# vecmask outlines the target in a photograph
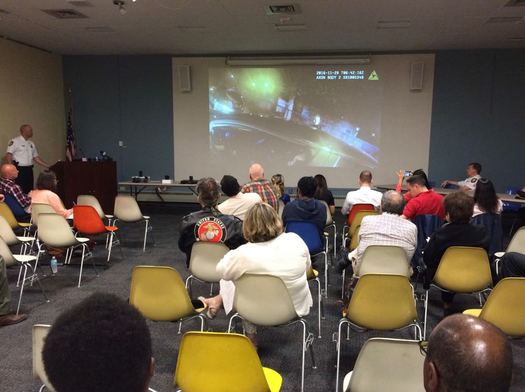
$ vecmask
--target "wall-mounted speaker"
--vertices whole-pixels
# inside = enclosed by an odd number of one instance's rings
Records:
[[[182,92],[191,92],[191,69],[189,65],[178,65],[177,68],[178,81],[179,91]]]
[[[410,85],[409,87],[411,91],[421,91],[423,88],[424,72],[425,62],[412,62],[410,69]]]

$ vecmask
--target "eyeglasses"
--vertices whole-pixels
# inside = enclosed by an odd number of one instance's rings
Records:
[[[419,341],[418,344],[420,349],[420,353],[424,356],[427,356],[428,352],[428,341]]]

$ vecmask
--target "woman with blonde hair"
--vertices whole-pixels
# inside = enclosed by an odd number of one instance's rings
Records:
[[[284,177],[282,174],[276,174],[271,177],[272,190],[273,189],[277,199],[279,199],[286,205],[290,200],[290,196],[285,192]]]
[[[313,302],[307,281],[306,272],[312,267],[308,248],[302,239],[294,233],[284,233],[282,223],[275,210],[269,205],[265,203],[255,204],[247,213],[243,225],[243,234],[248,243],[228,252],[219,262],[216,269],[222,276],[220,283],[220,294],[211,298],[199,298],[208,305],[209,309],[208,315],[213,317],[222,306],[227,314],[232,310],[235,290],[234,281],[246,273],[271,275],[282,279],[288,290],[298,316],[304,316],[308,314]],[[256,327],[245,322],[245,329],[248,337],[255,343]]]

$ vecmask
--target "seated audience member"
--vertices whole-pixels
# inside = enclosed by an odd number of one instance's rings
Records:
[[[196,188],[198,201],[203,209],[189,214],[183,217],[180,228],[180,236],[178,242],[179,249],[185,253],[187,257],[185,265],[189,266],[192,246],[197,241],[220,242],[232,249],[237,247],[245,242],[242,236],[242,221],[234,216],[222,214],[217,208],[217,204],[219,197],[219,186],[213,178],[202,178],[198,183]]]
[[[272,187],[271,183],[265,179],[264,174],[264,169],[259,163],[255,163],[250,166],[249,171],[249,177],[251,182],[244,185],[241,190],[244,193],[255,193],[259,194],[263,202],[267,203],[273,207],[277,212],[278,206],[278,199],[275,194]]]
[[[479,318],[458,314],[443,319],[434,329],[429,337],[423,369],[424,387],[427,392],[449,392],[453,391],[462,392],[508,392],[512,383],[513,361],[512,347],[508,339],[499,328],[488,322]]]
[[[424,170],[422,169],[417,169],[410,174],[410,176],[417,175],[418,175],[422,176],[425,180],[425,185],[429,190],[433,188],[432,187]],[[401,193],[402,189],[402,185],[405,178],[405,170],[401,170],[397,173],[398,177],[398,181],[396,185],[396,189],[395,190],[400,193]],[[408,191],[403,194],[403,196],[406,202],[408,202],[411,198],[410,192]]]
[[[445,217],[443,205],[443,196],[426,187],[427,181],[423,176],[417,175],[413,175],[407,179],[408,190],[410,194],[410,198],[403,211],[402,217],[412,220],[419,215],[437,215],[442,221]]]
[[[407,262],[410,262],[417,246],[417,229],[414,223],[400,217],[402,213],[404,205],[404,201],[403,197],[400,193],[393,191],[388,191],[383,194],[381,205],[381,215],[373,215],[364,217],[359,230],[359,245],[354,251],[350,252],[348,256],[352,263],[353,271],[355,276],[359,276],[359,271],[361,264],[363,255],[367,247],[371,245],[388,245],[401,247],[405,251],[407,258]]]
[[[498,271],[493,275],[494,285],[500,280],[509,277],[525,277],[525,255],[520,253],[514,252],[508,252],[503,255],[498,264]]]
[[[475,202],[473,212],[473,217],[484,213],[488,213],[501,214],[503,207],[503,203],[498,197],[495,190],[493,183],[489,180],[485,178],[481,178],[477,181],[477,185],[474,192],[474,200]]]
[[[313,177],[304,176],[300,179],[297,186],[297,198],[286,205],[283,211],[282,218],[284,225],[291,221],[308,221],[314,223],[318,229],[321,236],[323,232],[326,222],[326,207],[319,201],[314,198],[316,187],[315,181]]]
[[[327,182],[325,177],[321,174],[317,174],[314,178],[316,185],[316,190],[314,196],[315,199],[326,202],[329,208],[330,213],[332,216],[335,212],[335,204],[334,197],[332,193],[328,188]]]
[[[261,203],[262,201],[261,197],[256,193],[244,193],[240,192],[241,188],[236,178],[230,175],[224,175],[220,183],[222,192],[229,197],[229,198],[222,203],[218,205],[218,210],[223,214],[236,216],[236,217],[244,221],[244,217],[247,210],[257,203]]]
[[[123,300],[111,294],[96,293],[64,312],[56,319],[45,340],[42,356],[46,373],[56,392],[112,392],[116,391],[137,392],[144,392],[148,390],[149,382],[154,372],[154,363],[150,333],[144,317],[132,306]]]
[[[520,227],[524,225],[525,225],[525,207],[523,207],[518,210],[518,214],[521,221],[520,226]],[[517,195],[516,197],[521,199],[525,199],[525,187],[524,187],[519,191],[518,190]]]
[[[27,319],[27,315],[23,314],[19,314],[17,315],[11,312],[10,303],[10,294],[7,277],[6,267],[5,262],[1,256],[0,259],[0,327],[2,327],[18,323],[23,321]]]
[[[273,187],[274,192],[277,198],[282,201],[285,206],[289,201],[290,203],[290,197],[285,191],[284,176],[280,174],[276,174],[271,177],[271,183]]]
[[[60,198],[56,193],[57,179],[54,172],[46,170],[40,173],[37,180],[36,189],[30,192],[31,202],[36,203],[48,204],[55,210],[57,214],[61,215],[67,218],[71,216],[73,211],[72,209],[65,209],[65,208]]]
[[[359,178],[359,189],[355,191],[348,192],[342,207],[341,211],[343,215],[348,215],[353,205],[358,204],[372,204],[377,210],[381,203],[382,193],[371,189],[372,179],[372,174],[369,170],[365,170],[360,173]]]
[[[454,246],[458,246],[481,247],[488,251],[490,239],[487,234],[484,226],[474,225],[469,222],[473,212],[474,200],[464,192],[459,191],[447,195],[444,200],[444,206],[447,223],[435,231],[424,249],[423,258],[427,268],[425,277],[424,288],[428,289],[437,269],[442,256],[449,247]],[[454,293],[446,292],[442,292],[442,296],[445,313],[448,313],[451,303],[454,297]]]
[[[482,169],[481,163],[473,162],[468,164],[466,171],[467,173],[467,178],[462,181],[446,180],[442,182],[441,186],[444,188],[449,185],[453,185],[459,187],[459,189],[472,192],[475,190],[477,182],[481,178],[480,174]]]
[[[308,248],[301,238],[294,233],[283,233],[283,226],[275,210],[265,203],[255,204],[247,213],[243,226],[243,233],[248,243],[227,253],[217,265],[217,270],[222,276],[220,283],[220,295],[209,299],[199,298],[209,306],[210,316],[214,316],[220,308],[224,307],[227,314],[232,310],[235,287],[232,281],[236,280],[244,274],[265,274],[280,277],[289,291],[297,315],[302,317],[308,315],[313,302],[307,281],[306,272],[312,267]],[[249,323],[244,322],[247,335],[256,346],[255,334],[257,328]]]
[[[0,170],[1,174],[0,185],[0,191],[4,194],[12,196],[13,202],[17,204],[17,206],[9,205],[14,214],[17,218],[26,216],[31,203],[31,197],[24,193],[19,185],[15,181],[18,176],[18,170],[14,164],[3,164]]]

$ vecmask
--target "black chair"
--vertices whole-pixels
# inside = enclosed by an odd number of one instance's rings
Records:
[[[484,213],[476,216],[471,219],[471,223],[476,225],[480,225],[484,226],[490,239],[489,252],[488,252],[490,260],[494,260],[494,253],[498,252],[503,250],[503,236],[502,221],[501,214],[491,213]]]

